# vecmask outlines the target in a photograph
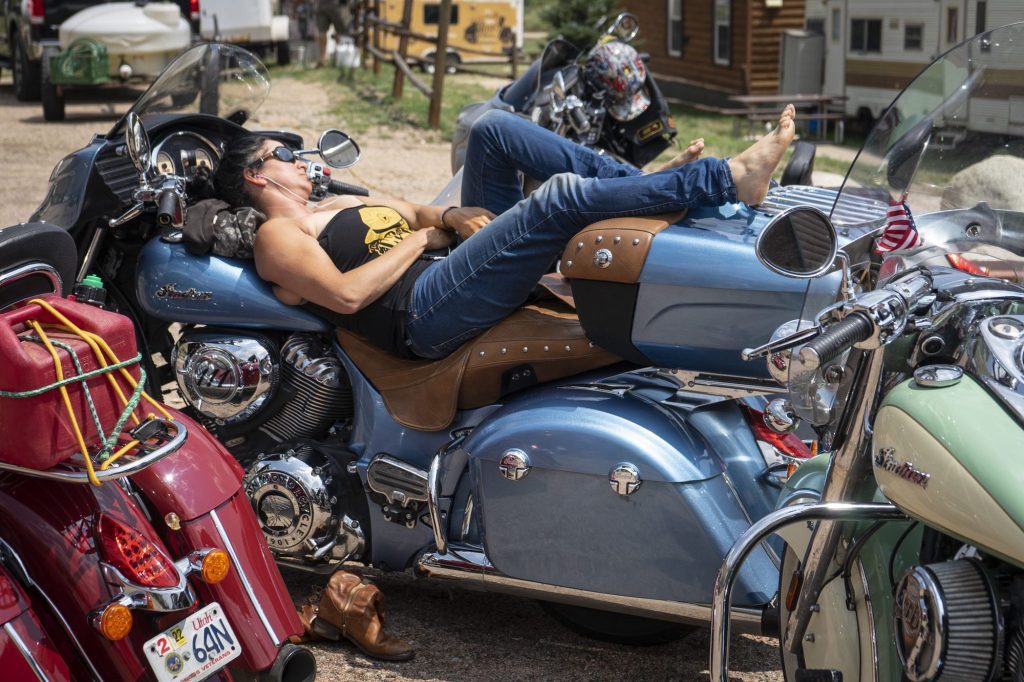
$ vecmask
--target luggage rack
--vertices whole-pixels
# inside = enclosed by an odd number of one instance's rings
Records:
[[[854,227],[871,230],[883,227],[886,219],[888,207],[887,203],[872,196],[859,196],[848,191],[841,195],[837,189],[795,185],[774,188],[757,208],[761,212],[773,217],[788,209],[800,206],[810,206],[818,209],[829,216],[840,230],[846,227]]]
[[[96,469],[94,476],[101,483],[130,476],[143,470],[179,450],[185,442],[188,434],[187,427],[179,421],[153,417],[143,422],[130,433],[134,438],[150,440],[157,439],[161,442],[152,450],[141,456],[133,457],[125,456],[122,463],[117,463],[106,469]],[[6,471],[30,477],[79,484],[88,484],[92,482],[81,458],[88,455],[77,452],[77,459],[68,460],[50,469],[42,470],[19,466],[0,461],[0,471]],[[141,442],[136,448],[141,449],[149,447],[146,442]],[[58,470],[63,467],[71,470]]]

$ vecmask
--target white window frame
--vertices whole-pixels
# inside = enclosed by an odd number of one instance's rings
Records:
[[[730,66],[731,62],[732,34],[731,31],[731,0],[714,0],[713,7],[713,42],[713,60],[716,65]],[[719,29],[725,27],[728,31],[728,43],[729,53],[723,59],[719,54],[721,45],[719,43],[720,33]],[[724,17],[720,18],[720,9],[725,8]]]
[[[682,56],[683,42],[681,33],[683,14],[683,0],[668,0],[666,8],[667,16],[666,52],[670,56],[677,57]],[[673,49],[673,21],[678,23],[680,28],[679,43],[678,49]]]

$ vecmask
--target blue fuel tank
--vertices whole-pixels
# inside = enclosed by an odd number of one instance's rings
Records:
[[[142,308],[147,315],[170,322],[224,326],[247,329],[281,329],[294,331],[327,332],[333,328],[327,322],[301,307],[285,305],[275,297],[270,285],[259,277],[252,261],[214,256],[196,256],[187,252],[183,245],[154,238],[143,247],[138,260],[136,283],[136,294]]]

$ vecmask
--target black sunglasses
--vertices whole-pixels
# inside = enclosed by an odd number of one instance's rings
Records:
[[[258,167],[265,161],[271,158],[274,158],[283,162],[290,163],[296,162],[299,158],[292,150],[284,146],[280,146],[261,156],[253,165],[253,167]]]

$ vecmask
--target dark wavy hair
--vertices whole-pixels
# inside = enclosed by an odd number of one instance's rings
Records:
[[[251,201],[243,175],[244,170],[255,166],[259,159],[262,147],[270,138],[260,135],[248,133],[236,137],[228,144],[219,164],[214,180],[216,191],[220,198],[235,207],[251,206]]]

